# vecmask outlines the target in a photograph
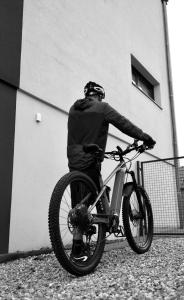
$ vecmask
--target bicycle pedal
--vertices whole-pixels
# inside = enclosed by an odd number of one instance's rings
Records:
[[[116,232],[114,233],[115,237],[125,237],[125,235],[123,229],[121,228],[124,228],[120,225]]]

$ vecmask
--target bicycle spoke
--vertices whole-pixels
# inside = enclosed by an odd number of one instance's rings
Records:
[[[68,215],[69,212],[62,208],[62,211],[66,212]]]
[[[67,233],[68,228],[66,226],[66,229],[64,229],[60,230],[61,234],[64,230],[65,233],[64,236],[62,234],[62,238],[64,238]]]
[[[66,191],[69,197],[70,200],[71,198],[71,192],[67,191],[69,190],[67,188]],[[66,197],[66,196],[65,195],[65,197]]]
[[[65,198],[65,202],[69,210],[71,209],[71,205],[70,207],[68,203]]]
[[[60,216],[59,218],[65,219],[66,221],[67,217]]]

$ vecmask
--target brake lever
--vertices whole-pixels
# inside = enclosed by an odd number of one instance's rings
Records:
[[[134,144],[133,142],[132,146],[138,147],[138,142],[139,140],[138,139],[134,139]]]
[[[142,153],[147,149],[148,149],[146,145],[145,144],[141,144],[143,145],[139,146],[138,152],[141,153]]]

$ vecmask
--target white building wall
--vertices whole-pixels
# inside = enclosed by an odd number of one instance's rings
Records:
[[[67,128],[66,124],[67,116],[59,111],[53,109],[18,91],[17,98],[16,121],[16,133],[15,138],[14,161],[12,198],[10,232],[9,251],[12,252],[19,250],[29,250],[38,249],[49,245],[48,238],[48,209],[50,197],[55,184],[63,174],[67,172],[66,149],[66,140]],[[35,120],[36,113],[41,113],[42,117],[42,122],[38,123]]]
[[[106,88],[107,101],[139,126],[146,129],[158,142],[153,154],[162,157],[166,157],[173,154],[172,144],[170,112],[168,92],[163,21],[161,0],[122,1],[118,0],[79,0],[75,1],[67,0],[57,0],[53,1],[49,0],[26,0],[24,7],[21,72],[20,84],[21,88],[67,111],[76,98],[83,97],[83,87],[89,79],[98,82]],[[161,110],[131,84],[131,64],[130,57],[132,53],[154,77],[160,83],[161,95]],[[121,133],[113,131],[121,137]]]
[[[13,182],[9,251],[37,249],[49,245],[47,222],[48,206],[51,193],[56,182],[67,170],[66,150],[67,136],[67,115],[60,110],[67,112],[77,97],[83,97],[83,87],[90,80],[95,81],[104,86],[106,93],[106,100],[120,112],[151,135],[157,140],[157,145],[152,153],[158,157],[173,156],[171,129],[171,124],[167,80],[162,5],[160,0],[136,0],[132,1],[112,0],[25,0],[24,5],[20,84],[20,90],[17,95],[17,101]],[[160,83],[161,109],[132,85],[131,72],[131,54],[133,54],[155,78]],[[110,127],[110,132],[125,141],[132,141],[114,128]],[[109,150],[121,142],[110,136],[107,146]],[[102,172],[104,177],[114,164],[105,161]],[[38,112],[42,114],[43,122],[35,123],[35,114]],[[142,159],[149,159],[149,154],[143,154]],[[43,102],[56,106],[61,110],[56,109]]]

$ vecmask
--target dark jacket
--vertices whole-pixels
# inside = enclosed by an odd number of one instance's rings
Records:
[[[130,121],[121,115],[106,102],[101,102],[97,100],[87,98],[85,99],[77,100],[71,108],[69,112],[68,125],[68,141],[67,148],[68,164],[70,169],[83,170],[93,164],[94,160],[92,155],[83,151],[83,144],[96,144],[105,151],[107,139],[109,124],[112,124],[122,132],[132,137],[140,140],[144,140],[144,135],[143,131],[130,122]]]

